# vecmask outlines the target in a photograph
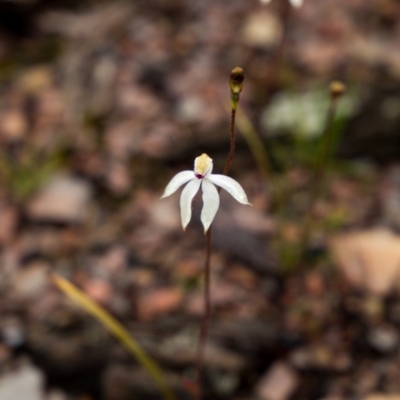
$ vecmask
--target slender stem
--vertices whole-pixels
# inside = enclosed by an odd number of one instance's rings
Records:
[[[197,355],[197,390],[195,400],[202,400],[203,396],[203,388],[202,384],[203,376],[203,371],[205,348],[206,341],[208,334],[208,330],[211,311],[210,286],[210,269],[211,247],[211,236],[212,228],[211,225],[206,234],[206,254],[204,274],[204,308],[205,308],[202,322],[200,330]],[[230,137],[230,151],[222,174],[227,175],[233,160],[235,149],[235,125],[236,109],[232,108],[231,114]],[[218,188],[219,192],[220,188]]]
[[[301,251],[304,253],[305,251],[311,236],[313,219],[312,210],[314,205],[317,200],[324,197],[327,183],[329,167],[333,151],[334,143],[334,137],[333,127],[337,106],[337,98],[333,98],[331,97],[326,117],[326,123],[324,132],[322,136],[322,141],[315,168],[314,177],[314,184],[311,189],[310,201],[305,216],[304,224],[301,247]]]
[[[233,159],[235,151],[235,124],[236,112],[236,108],[232,108],[231,111],[230,135],[230,151],[223,171],[223,175],[228,175]]]
[[[209,323],[211,311],[210,288],[210,269],[211,247],[211,226],[206,235],[206,255],[204,275],[204,308],[205,308],[200,332],[197,356],[197,391],[195,399],[200,400],[202,399],[202,385],[203,371],[205,347],[206,339],[207,339]],[[231,115],[230,138],[230,151],[222,174],[227,175],[231,166],[235,151],[235,125],[236,109],[232,108]]]
[[[333,151],[335,144],[335,137],[333,129],[335,116],[337,109],[337,104],[340,98],[346,92],[346,87],[341,81],[334,81],[329,85],[330,95],[330,101],[327,113],[325,129],[322,137],[322,141],[318,160],[317,158],[316,173],[316,180],[318,183],[318,178],[321,178],[325,176],[328,169],[333,155]],[[324,187],[323,183],[324,179],[320,179],[322,187]]]
[[[211,226],[206,234],[206,253],[204,277],[204,304],[205,308],[199,336],[197,359],[196,365],[197,369],[197,390],[195,396],[195,400],[203,400],[203,387],[202,383],[203,379],[203,370],[205,349],[211,311],[210,286],[210,269],[211,247]],[[223,171],[223,175],[227,175],[232,163],[235,151],[235,125],[236,111],[239,101],[239,96],[242,88],[244,77],[243,69],[237,67],[232,70],[230,79],[231,101],[230,141],[230,151]]]
[[[197,387],[196,400],[201,400],[203,397],[202,383],[203,377],[203,370],[205,349],[206,339],[208,334],[208,330],[211,311],[210,286],[210,269],[211,247],[211,226],[206,235],[206,258],[205,262],[204,283],[204,313],[200,331],[197,356]]]
[[[322,148],[320,151],[318,163],[316,170],[316,179],[320,178],[324,176],[329,166],[331,159],[333,148],[334,143],[333,142],[333,125],[334,119],[336,112],[337,99],[331,99],[327,113],[325,130],[322,137]]]

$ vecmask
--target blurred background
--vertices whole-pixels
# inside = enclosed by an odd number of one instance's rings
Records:
[[[166,184],[179,171],[192,169],[194,158],[205,151],[214,161],[214,171],[221,174],[229,149],[229,73],[234,66],[244,67],[246,78],[237,117],[237,150],[230,174],[244,186],[253,207],[242,206],[221,192],[221,207],[213,224],[212,285],[212,315],[205,369],[205,399],[258,400],[325,399],[400,400],[400,391],[400,91],[400,2],[396,0],[305,0],[302,8],[293,8],[283,0],[262,4],[257,0],[135,0],[0,0],[0,400],[120,400],[164,398],[144,368],[87,312],[67,298],[49,279],[49,271],[65,277],[119,320],[161,368],[178,399],[192,399],[197,337],[203,309],[202,286],[205,240],[199,220],[201,198],[194,200],[194,216],[185,234],[181,229],[178,194],[159,201]],[[328,86],[335,79],[347,84],[346,92],[335,99]]]

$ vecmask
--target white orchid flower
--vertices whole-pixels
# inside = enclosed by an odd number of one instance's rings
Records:
[[[292,6],[297,7],[297,8],[302,6],[303,2],[303,0],[289,0]],[[272,0],[260,0],[261,3],[265,4],[270,2]]]
[[[176,174],[168,184],[161,199],[171,195],[179,189],[182,185],[187,184],[183,190],[180,199],[181,217],[184,231],[190,221],[192,212],[192,201],[201,186],[203,194],[203,206],[201,214],[201,220],[203,224],[205,233],[207,232],[214,218],[219,207],[219,194],[216,185],[224,189],[234,197],[239,202],[246,205],[250,204],[244,191],[240,184],[228,176],[211,173],[213,168],[213,160],[205,153],[195,159],[194,167],[194,171],[184,171]]]

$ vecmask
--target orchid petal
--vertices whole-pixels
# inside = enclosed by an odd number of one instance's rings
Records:
[[[193,171],[184,171],[175,175],[168,184],[161,198],[164,198],[170,196],[184,184],[194,178],[194,174]]]
[[[219,201],[219,196],[216,186],[207,179],[203,179],[202,187],[203,197],[202,195],[203,201],[203,208],[201,214],[201,220],[203,224],[204,228],[204,233],[207,232],[214,218],[219,207],[220,199]]]
[[[231,178],[224,175],[215,174],[211,175],[207,178],[213,183],[219,186],[225,190],[229,193],[239,202],[243,204],[250,204],[248,201],[247,196],[244,190],[238,182]]]
[[[202,181],[200,179],[194,178],[186,185],[182,192],[180,200],[181,216],[183,230],[185,230],[187,225],[190,221],[192,212],[192,201],[199,189]]]

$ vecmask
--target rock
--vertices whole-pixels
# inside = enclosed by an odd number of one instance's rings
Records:
[[[20,76],[16,79],[16,85],[23,91],[31,94],[35,94],[39,93],[44,90],[49,88],[53,85],[54,79],[54,75],[52,69],[49,65],[43,64],[34,67],[28,68],[22,72]]]
[[[13,317],[10,317],[2,320],[1,329],[0,331],[2,339],[7,346],[11,348],[17,348],[21,346],[25,343],[26,335],[23,324],[21,320]]]
[[[83,288],[87,295],[94,300],[94,301],[103,305],[109,304],[113,296],[113,290],[111,286],[107,281],[100,279],[88,279],[83,286]]]
[[[161,288],[150,291],[141,296],[139,296],[137,305],[139,318],[146,320],[151,319],[158,315],[165,314],[173,311],[179,308],[183,300],[183,293],[179,288]]]
[[[193,343],[193,335],[187,330],[182,330],[176,334],[158,343],[158,347],[155,351],[157,358],[161,359],[172,365],[178,367],[193,366],[197,358],[197,347]],[[244,357],[237,353],[223,347],[219,343],[208,340],[204,356],[204,364],[209,368],[228,372],[237,373],[241,371],[246,367],[247,363]]]
[[[25,135],[27,131],[28,127],[28,122],[25,116],[22,111],[18,110],[10,110],[1,114],[0,123],[0,135],[4,137],[6,140],[13,141],[17,141],[22,139]]]
[[[40,261],[36,261],[31,263],[30,265],[22,269],[19,273],[15,275],[12,285],[12,291],[14,297],[15,295],[18,299],[22,299],[30,301],[34,300],[41,296],[49,285],[48,274],[50,268],[48,264]]]
[[[224,371],[213,371],[209,378],[214,391],[218,393],[221,397],[226,398],[231,398],[233,394],[234,394],[238,387],[240,382],[238,374],[230,372]]]
[[[281,39],[283,33],[281,23],[277,16],[267,11],[258,11],[248,16],[244,23],[243,34],[243,39],[247,45],[257,47],[268,48],[276,45]]]
[[[206,106],[205,102],[203,101],[201,97],[195,96],[189,96],[183,98],[178,104],[176,108],[176,117],[179,121],[186,122],[194,123],[201,122],[202,114]]]
[[[157,198],[155,201],[149,202],[149,207],[150,206],[148,210],[152,223],[158,227],[156,228],[165,231],[181,230],[181,224],[179,210],[177,206],[177,199],[171,196],[171,197],[166,198],[161,201]]]
[[[73,224],[82,223],[87,215],[89,203],[92,193],[92,188],[87,182],[81,179],[70,176],[57,176],[48,182],[31,201],[28,205],[28,213],[31,218],[38,220],[42,220]]]
[[[290,356],[291,364],[299,370],[330,370],[340,372],[347,370],[352,366],[352,361],[347,353],[334,349],[329,346],[322,344],[314,344],[316,345],[299,348],[293,351]]]
[[[285,400],[291,397],[299,384],[299,378],[296,372],[287,364],[283,362],[276,362],[266,373],[257,384],[256,392],[260,399],[265,400]]]
[[[331,240],[330,249],[336,263],[351,284],[356,287],[364,289],[375,295],[383,296],[389,293],[399,281],[400,263],[400,237],[385,229],[373,229],[360,232],[340,235]]]
[[[264,353],[267,349],[272,352],[276,350],[277,343],[281,340],[282,334],[282,327],[276,318],[261,319],[259,318],[226,318],[214,322],[212,335],[216,340],[227,341],[234,348],[250,357],[258,357],[260,353]]]
[[[369,344],[376,350],[382,353],[387,353],[395,351],[397,349],[399,341],[399,336],[395,329],[389,326],[383,326],[381,327],[377,327],[372,329],[368,334],[367,339]]]
[[[29,364],[25,364],[15,371],[10,372],[4,375],[0,379],[0,398],[3,400],[27,399],[32,400],[43,400],[43,393],[44,377],[42,372],[38,369]]]

